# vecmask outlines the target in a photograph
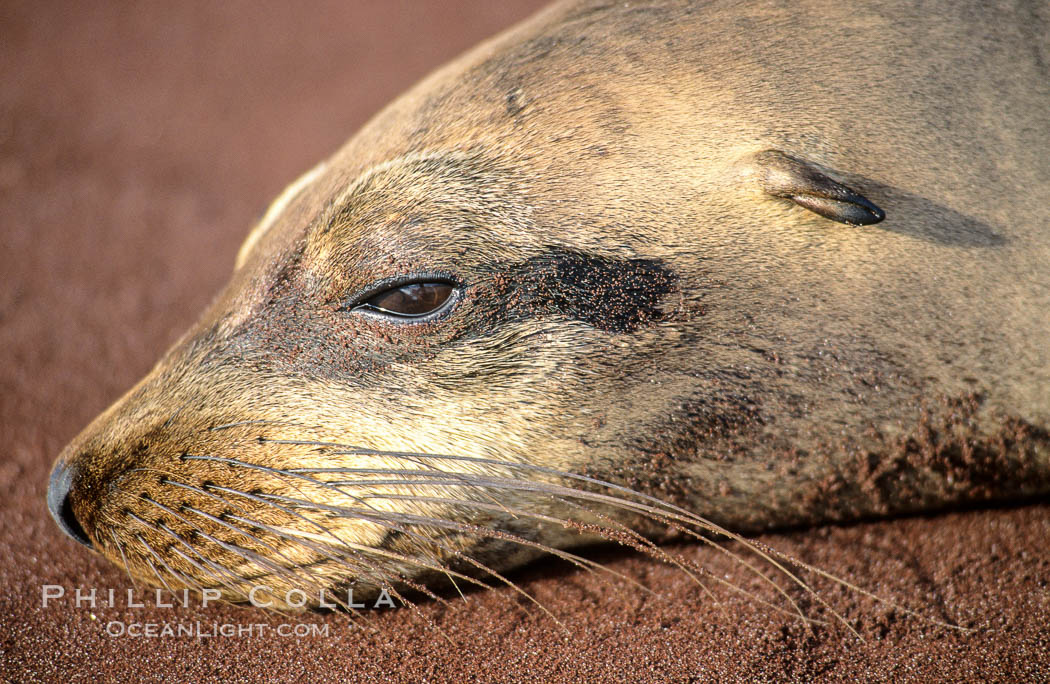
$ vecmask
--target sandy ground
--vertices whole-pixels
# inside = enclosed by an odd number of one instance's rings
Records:
[[[118,569],[64,538],[48,517],[43,496],[52,459],[74,434],[142,375],[221,287],[243,234],[282,186],[338,145],[384,103],[443,61],[533,10],[540,2],[320,2],[305,8],[268,2],[0,2],[0,436],[0,677],[13,681],[842,681],[1050,681],[1050,505],[1040,504],[769,535],[763,541],[932,618],[974,628],[968,633],[946,629],[820,580],[816,589],[864,639],[839,626],[809,629],[798,620],[763,607],[754,598],[779,601],[772,590],[712,549],[684,544],[675,550],[708,566],[710,595],[678,569],[614,550],[596,550],[592,557],[656,590],[656,596],[549,561],[513,577],[551,611],[555,621],[506,587],[413,609],[371,611],[368,627],[353,626],[343,615],[282,616],[234,606],[144,607],[77,606],[70,596],[42,606],[42,586],[115,588],[119,598],[129,585]],[[196,625],[207,635],[224,625],[266,625],[240,637],[111,637],[123,624]],[[790,592],[813,617],[830,616],[812,598],[797,588]],[[319,630],[301,639],[276,633],[284,624]],[[717,578],[736,583],[754,599],[719,586]]]

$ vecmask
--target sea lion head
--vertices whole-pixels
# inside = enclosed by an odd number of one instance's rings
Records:
[[[828,460],[804,460],[807,447],[858,455],[922,385],[900,352],[910,331],[893,325],[862,276],[884,266],[869,256],[910,237],[859,231],[886,216],[861,176],[845,171],[861,157],[851,147],[796,134],[782,119],[796,98],[758,72],[734,70],[731,88],[712,74],[678,78],[683,53],[664,34],[673,24],[611,9],[582,13],[566,5],[459,59],[392,104],[337,153],[288,188],[247,238],[228,287],[147,376],[68,445],[53,469],[48,505],[63,528],[140,579],[169,588],[216,589],[236,601],[262,582],[278,597],[289,588],[424,586],[431,575],[490,575],[540,554],[601,536],[631,535],[687,520],[681,502],[702,513],[709,529],[753,529],[877,510],[856,498],[845,504],[834,496],[847,482],[823,479]],[[842,443],[843,426],[865,415],[872,434]],[[864,111],[870,88],[857,78],[851,106]],[[756,109],[741,97],[768,91],[768,102]],[[791,478],[811,484],[804,494],[783,484]],[[677,40],[702,40],[676,28]]]
[[[573,207],[582,179],[551,195],[573,172],[569,166],[545,177],[535,169],[550,156],[529,147],[501,93],[490,105],[503,120],[500,136],[399,153],[362,169],[350,165],[354,145],[291,186],[245,243],[230,284],[199,321],[141,382],[67,446],[54,470],[51,507],[74,534],[143,580],[176,585],[218,586],[234,596],[241,579],[268,576],[270,585],[359,581],[377,584],[435,569],[467,549],[474,560],[508,567],[536,551],[503,539],[479,537],[471,528],[491,528],[551,547],[566,533],[513,510],[564,518],[558,498],[512,486],[509,481],[552,482],[555,476],[511,467],[518,463],[559,471],[604,471],[606,463],[626,465],[641,420],[635,399],[684,371],[688,334],[681,322],[703,315],[702,303],[685,299],[674,251],[640,247],[647,242],[667,243],[672,228],[655,214],[647,225]],[[648,457],[650,450],[634,444],[631,458]],[[434,127],[440,115],[430,106],[424,118]],[[565,156],[587,143],[585,137],[569,144]]]

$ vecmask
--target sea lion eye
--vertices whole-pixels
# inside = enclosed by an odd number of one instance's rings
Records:
[[[364,310],[395,317],[415,319],[427,317],[440,311],[452,300],[455,292],[455,286],[446,282],[418,282],[398,286],[379,292],[354,308],[354,310]]]

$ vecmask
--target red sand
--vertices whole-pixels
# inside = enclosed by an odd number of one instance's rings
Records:
[[[859,679],[863,681],[1050,681],[1050,507],[1046,504],[769,535],[764,541],[926,615],[974,627],[972,635],[947,630],[822,582],[821,593],[865,636],[862,642],[840,627],[813,630],[707,581],[722,604],[717,606],[679,570],[608,549],[594,557],[660,591],[657,599],[548,561],[514,577],[565,624],[568,633],[507,588],[473,594],[468,599],[375,614],[372,632],[351,626],[339,615],[305,615],[297,620],[329,628],[329,637],[132,638],[106,636],[109,621],[294,625],[297,619],[229,606],[181,609],[77,608],[68,600],[41,607],[43,584],[124,589],[122,572],[63,537],[47,515],[44,497],[49,466],[60,448],[86,423],[142,375],[218,290],[230,270],[238,243],[280,187],[337,146],[377,109],[427,71],[532,10],[539,2],[326,3],[306,9],[240,0],[222,3],[4,3],[0,8],[0,274],[0,431],[6,444],[0,464],[0,677],[14,681],[697,681],[798,681]],[[775,596],[713,550],[687,545],[678,549],[759,597]],[[821,614],[814,602],[793,590],[812,616]]]

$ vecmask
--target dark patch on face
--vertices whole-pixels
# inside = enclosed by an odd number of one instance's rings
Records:
[[[676,288],[677,276],[659,259],[614,259],[566,250],[554,249],[546,253],[510,267],[507,276],[512,288],[507,305],[512,317],[561,315],[610,333],[628,333],[663,319],[666,314],[660,309],[664,298]]]

